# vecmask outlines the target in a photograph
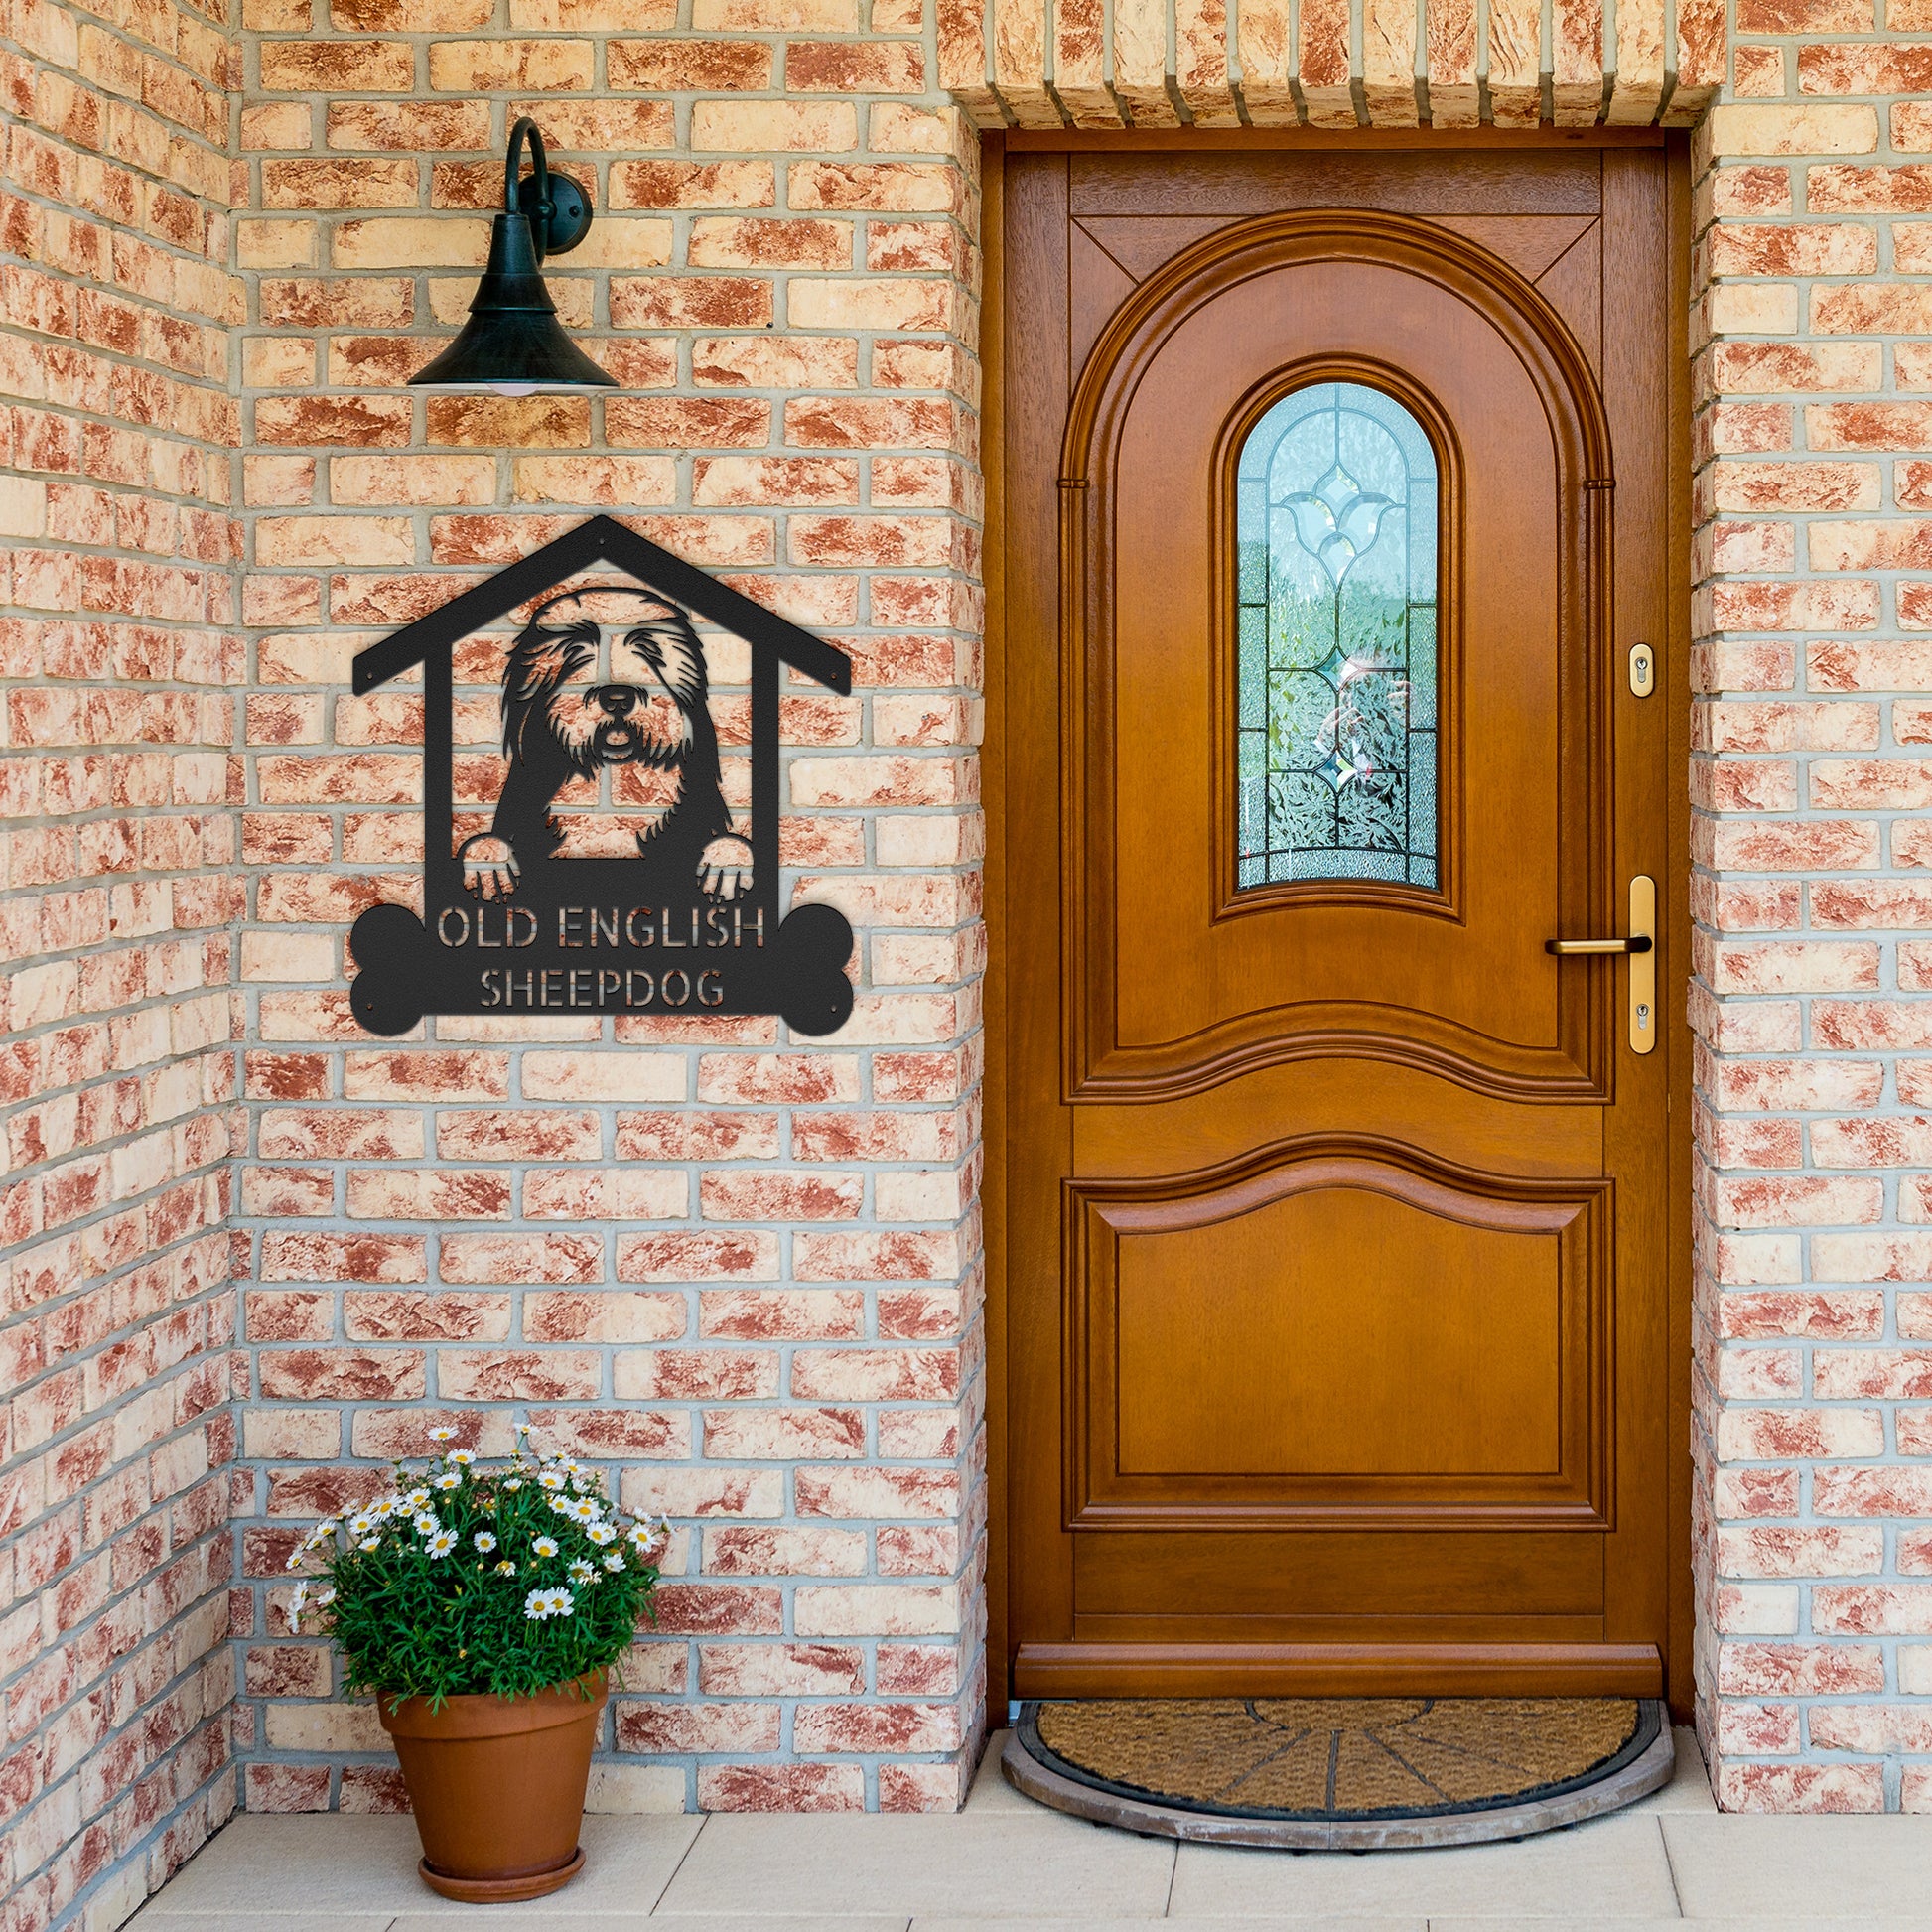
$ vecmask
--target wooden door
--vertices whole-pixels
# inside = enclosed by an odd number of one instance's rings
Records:
[[[1684,1050],[1672,741],[1685,673],[1671,603],[1672,372],[1669,160],[1660,146],[1441,153],[1009,153],[1004,174],[1005,676],[1000,718],[1006,1011],[1008,1500],[1012,1686],[1016,1695],[1542,1691],[1659,1694],[1671,1620],[1671,1545],[1687,1450],[1672,1297],[1673,1070]],[[1545,941],[1627,937],[1633,879],[1658,882],[1661,911],[1649,957],[1552,956]],[[1630,649],[1653,648],[1651,695],[1633,690]],[[1662,993],[1634,1015],[1632,966]]]

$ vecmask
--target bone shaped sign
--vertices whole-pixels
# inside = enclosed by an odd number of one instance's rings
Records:
[[[776,1014],[802,1035],[832,1034],[851,1014],[852,927],[837,909],[818,902],[779,912],[779,683],[782,665],[848,696],[850,658],[609,517],[599,514],[356,655],[352,687],[359,696],[420,665],[423,673],[424,915],[390,902],[366,908],[351,927],[351,1012],[368,1033],[394,1036],[430,1014]],[[750,648],[750,826],[734,816],[697,619],[730,632]],[[458,650],[514,611],[524,615],[510,644],[486,658],[499,684],[500,751],[457,760],[456,694]]]

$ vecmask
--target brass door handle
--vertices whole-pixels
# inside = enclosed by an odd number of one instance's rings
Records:
[[[1546,952],[1559,956],[1626,954],[1632,958],[1627,976],[1628,1043],[1633,1054],[1649,1054],[1656,1044],[1656,970],[1654,957],[1656,912],[1655,883],[1649,876],[1637,875],[1630,880],[1628,937],[1546,941]]]

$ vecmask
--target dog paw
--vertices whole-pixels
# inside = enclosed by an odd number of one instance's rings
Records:
[[[726,834],[710,841],[701,854],[698,869],[701,889],[706,896],[728,901],[750,894],[753,883],[752,850],[748,841]]]
[[[508,898],[515,891],[519,873],[513,851],[508,842],[493,835],[476,835],[466,841],[459,852],[465,887],[475,896],[485,900]]]

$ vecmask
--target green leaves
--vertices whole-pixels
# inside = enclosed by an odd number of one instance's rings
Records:
[[[442,1700],[459,1694],[528,1696],[618,1664],[648,1608],[669,1524],[642,1525],[612,1507],[599,1474],[569,1459],[529,1454],[520,1448],[513,1461],[486,1469],[462,1449],[436,1455],[421,1471],[397,1461],[393,1495],[320,1523],[289,1567],[307,1570],[291,1611],[291,1626],[326,1627],[344,1654],[345,1692]]]

